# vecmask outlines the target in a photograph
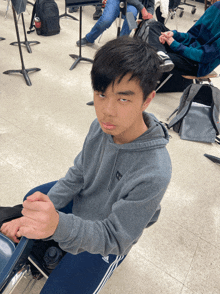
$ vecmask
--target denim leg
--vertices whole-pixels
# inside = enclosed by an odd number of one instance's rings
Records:
[[[119,6],[120,0],[108,0],[106,4],[105,8],[102,15],[92,29],[86,36],[87,41],[91,42],[89,43],[94,43],[94,42],[105,30],[111,26],[114,21],[119,15],[120,10]]]
[[[131,31],[129,28],[128,23],[126,18],[125,20],[125,16],[123,16],[124,20],[124,21],[120,34],[120,36],[127,35],[128,35],[132,32]],[[135,19],[136,20],[138,12],[136,8],[133,6],[129,4],[127,4],[127,12],[132,12],[133,15]]]

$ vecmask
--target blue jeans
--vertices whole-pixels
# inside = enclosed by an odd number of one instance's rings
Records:
[[[120,14],[120,10],[119,3],[120,5],[120,0],[108,0],[105,7],[102,15],[92,29],[86,36],[87,41],[91,43],[95,43],[94,42],[105,30],[109,28],[114,21],[119,15]],[[129,35],[131,31],[129,28],[127,20],[125,19],[120,33],[120,36],[127,35]],[[138,13],[137,9],[133,6],[128,4],[127,7],[127,12],[132,12],[134,16],[135,20],[136,18]],[[125,18],[124,16],[122,17]]]
[[[75,255],[67,253],[65,255],[54,270],[53,270],[40,293],[41,294],[68,294],[72,293],[77,294],[98,294],[103,287],[114,271],[124,259],[127,256],[119,256],[110,254],[104,258],[99,254],[93,254],[86,252],[82,252],[82,253]],[[29,196],[38,191],[46,195],[52,187],[56,184],[56,181],[39,186],[35,188],[28,192],[24,198],[24,200]],[[65,213],[72,213],[72,208],[73,202],[71,201],[68,205],[60,210]]]

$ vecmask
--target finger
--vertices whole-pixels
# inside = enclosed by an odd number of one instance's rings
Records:
[[[38,231],[33,228],[35,227],[31,226],[21,226],[19,230],[16,235],[18,237],[24,236],[29,239],[41,239],[41,237]]]
[[[46,201],[44,202],[50,201],[50,198],[46,195],[42,193],[38,192],[35,192],[35,193],[27,197],[26,200],[31,201]]]

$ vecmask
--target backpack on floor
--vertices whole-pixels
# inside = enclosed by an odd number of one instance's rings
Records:
[[[217,136],[220,132],[219,113],[220,115],[220,90],[215,87],[210,85],[196,84],[192,84],[187,87],[184,91],[181,97],[179,107],[172,113],[170,117],[177,112],[176,116],[174,117],[168,125],[169,129],[173,127],[173,130],[179,134],[181,139],[192,141],[212,143],[220,140]]]
[[[60,33],[59,16],[59,11],[57,3],[53,0],[36,0],[36,1],[33,8],[31,21],[30,26],[30,31],[27,33],[33,32],[32,28],[34,27],[34,18],[37,17],[40,19],[41,25],[37,32],[39,35],[48,36],[54,35]]]

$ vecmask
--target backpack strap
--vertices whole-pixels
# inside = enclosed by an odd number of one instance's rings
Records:
[[[217,133],[218,136],[220,133],[220,123],[219,119],[220,109],[220,90],[217,88],[213,86],[211,86],[212,91],[213,103],[214,103],[213,108],[212,116],[215,126]]]
[[[200,89],[202,85],[198,84],[191,84],[185,89],[182,96],[181,97],[180,103],[177,114],[171,121],[168,125],[168,129],[169,129],[175,125],[181,119],[186,115],[191,104],[191,103],[196,95]]]
[[[35,31],[35,28],[33,31],[32,29],[34,26],[34,17],[36,13],[36,1],[33,7],[31,20],[30,24],[29,31],[27,31],[27,34],[31,34],[30,33]]]

